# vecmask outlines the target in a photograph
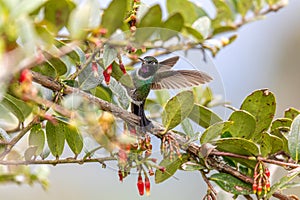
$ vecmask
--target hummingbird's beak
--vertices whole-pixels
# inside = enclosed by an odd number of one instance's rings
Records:
[[[145,60],[142,58],[138,57],[138,59],[142,61],[144,63]]]

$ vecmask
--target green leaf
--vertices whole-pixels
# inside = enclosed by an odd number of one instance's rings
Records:
[[[300,114],[300,111],[294,108],[290,108],[286,110],[285,110],[284,114],[284,118],[288,118],[292,120],[298,115]]]
[[[224,190],[227,192],[237,195],[248,195],[253,193],[252,189],[252,185],[248,183],[246,183],[235,177],[229,174],[223,173],[216,173],[218,174],[213,174],[209,179],[213,181]]]
[[[213,27],[215,28],[220,26],[222,25],[223,27],[225,23],[225,25],[230,25],[230,24],[234,19],[234,17],[229,5],[224,1],[222,0],[213,0],[213,2],[216,8],[217,13],[216,17],[213,21]]]
[[[281,0],[266,0],[266,1],[270,6],[274,5],[280,1]]]
[[[2,105],[17,117],[20,122],[24,122],[27,117],[28,117],[32,110],[32,109],[28,104],[23,101],[12,96],[8,94],[5,94],[2,101],[0,103]]]
[[[232,26],[220,26],[216,28],[213,30],[213,35],[215,35],[228,32],[236,31],[236,27]]]
[[[185,30],[197,40],[197,41],[201,42],[205,39],[204,38],[200,32],[199,32],[195,29],[191,27],[187,26],[185,26]]]
[[[300,147],[300,115],[298,115],[293,121],[291,126],[291,130],[289,134],[288,135],[288,146],[290,153],[291,156],[297,163],[299,159]]]
[[[95,63],[91,63],[79,74],[78,79],[79,88],[86,91],[94,88],[98,86],[103,80],[104,79],[102,73],[103,73],[103,69],[97,64]],[[97,65],[97,68],[98,76],[95,77],[94,73],[92,69],[92,65],[95,64]]]
[[[43,151],[45,143],[45,134],[40,124],[33,126],[31,129],[28,140],[29,146],[33,146],[37,147],[37,148],[34,155],[36,156],[41,154]]]
[[[188,158],[188,155],[184,154],[181,157],[176,159],[172,161],[169,159],[163,159],[159,164],[159,166],[164,167],[166,168],[165,172],[159,171],[161,170],[156,170],[155,175],[155,182],[156,184],[161,183],[169,178],[175,174],[175,173],[180,167],[183,163],[187,162]]]
[[[252,6],[253,2],[248,0],[233,0],[235,4],[237,12],[240,14],[241,14],[242,17],[245,17],[247,13],[250,9]]]
[[[89,91],[95,96],[99,98],[108,102],[112,102],[112,93],[108,88],[104,87],[101,85],[97,87],[92,89],[92,90]]]
[[[184,0],[167,0],[167,10],[170,15],[175,13],[179,13],[183,16],[184,20],[184,21],[187,25],[191,25],[198,17],[198,12],[197,14],[195,4],[191,3],[190,1]]]
[[[170,16],[169,17],[163,24],[163,28],[164,28],[176,31],[181,31],[181,28],[182,30],[184,24],[184,20],[181,14],[179,13],[175,13]]]
[[[288,153],[289,153],[288,142],[288,140],[285,134],[284,135],[284,130],[283,132],[281,127],[274,129],[269,133],[274,136],[275,136],[280,139],[281,139],[283,147],[282,146],[282,150]]]
[[[274,193],[275,192],[279,190],[283,190],[281,189],[285,188],[286,184],[290,183],[290,182],[300,174],[300,169],[298,168],[300,167],[296,168],[288,172],[288,174],[284,176],[272,186],[270,191],[267,193],[266,197],[267,199],[271,198]]]
[[[190,161],[183,163],[181,166],[181,168],[185,171],[193,171],[205,169],[206,168],[202,165],[201,165],[198,163],[191,161]]]
[[[76,156],[82,151],[83,145],[83,140],[81,135],[76,127],[69,125],[66,124],[65,131],[66,129],[65,134],[66,140],[69,146],[72,151]]]
[[[32,71],[34,71],[46,76],[48,76],[54,78],[57,76],[56,69],[48,63],[46,62],[44,63],[43,64],[32,68]]]
[[[119,64],[118,64],[115,62],[113,62],[112,67],[112,72],[111,76],[114,78],[124,86],[127,88],[133,88],[135,87],[133,83],[133,81],[130,75],[127,73],[124,74],[122,70],[120,68]]]
[[[166,129],[166,131],[171,129],[175,127],[179,124],[189,115],[193,108],[194,101],[193,92],[191,91],[183,91],[172,98],[168,101],[164,108],[162,115],[162,122]]]
[[[53,28],[52,31],[56,33],[57,32],[66,25],[69,19],[69,16],[71,12],[75,7],[75,4],[72,2],[68,0],[62,0],[58,1],[54,0],[50,0],[45,3],[44,7],[45,11],[44,9],[45,20],[47,20],[47,22],[51,22],[53,24],[46,26],[49,28]]]
[[[157,31],[157,27],[161,27],[162,11],[159,5],[154,5],[149,9],[137,25],[138,29],[136,30],[135,37],[136,42],[141,45],[148,39],[149,39],[152,34],[156,31]]]
[[[254,132],[256,127],[256,124],[255,117],[254,117],[249,113],[245,111],[241,110],[237,111],[234,111],[231,115],[228,120],[229,121],[233,122],[227,131],[229,131],[233,138],[234,137],[238,137],[248,139],[252,138]]]
[[[46,127],[46,131],[47,141],[48,145],[53,156],[55,156],[57,159],[62,153],[64,148],[65,138],[66,130],[67,132],[66,126],[67,126],[64,122],[58,121],[57,122],[55,125],[53,124],[49,121],[47,121]]]
[[[223,133],[227,132],[228,129],[232,123],[233,122],[224,121],[226,122],[218,122],[208,127],[203,133],[200,138],[200,142],[201,144],[210,143],[214,140],[222,135]]]
[[[160,35],[162,41],[166,41],[175,36],[178,35],[178,31],[179,33],[182,29],[184,25],[184,20],[181,14],[180,13],[176,13],[172,15],[163,23],[162,27],[165,28],[161,30]]]
[[[151,7],[144,16],[138,24],[137,26],[138,28],[145,27],[159,27],[161,24],[162,14],[161,7],[159,5],[155,5]]]
[[[252,156],[256,156],[260,154],[258,146],[253,142],[252,141],[241,138],[222,138],[224,139],[220,139],[213,143],[212,144],[217,146],[217,149],[220,151],[229,152],[241,155]]]
[[[99,26],[100,20],[99,12],[100,8],[99,1],[97,0],[84,0],[73,10],[70,16],[69,24],[68,25],[68,29],[70,32],[72,38],[76,39],[80,39],[85,37],[87,33],[87,30],[90,30],[95,28]]]
[[[186,135],[190,137],[191,138],[195,135],[192,125],[189,120],[190,119],[185,118],[187,119],[184,119],[181,123],[182,128]]]
[[[255,91],[247,97],[246,98],[243,102],[241,106],[241,110],[243,110],[247,111],[251,114],[256,118],[256,128],[252,138],[255,141],[259,141],[261,137],[260,133],[261,133],[268,130],[269,128],[275,113],[276,107],[276,102],[273,93],[266,89],[263,89]]]
[[[24,155],[24,157],[26,161],[28,161],[32,159],[33,157],[37,155],[36,152],[38,147],[36,146],[30,146],[25,150]]]
[[[219,116],[209,109],[199,104],[194,104],[193,108],[188,117],[196,123],[205,128],[207,128],[212,125],[218,122],[221,122],[222,120]]]
[[[46,62],[53,67],[54,69],[55,67],[56,72],[59,76],[64,75],[67,71],[68,70],[67,65],[63,59],[62,60],[62,56],[61,58],[56,58],[54,57],[52,58]]]
[[[272,123],[271,127],[271,131],[276,129],[277,128],[281,127],[282,128],[286,128],[287,130],[290,129],[292,122],[292,120],[288,118],[279,118],[275,120]]]
[[[192,24],[192,28],[193,28],[199,32],[200,32],[203,37],[203,38],[207,38],[209,36],[211,28],[211,20],[206,16],[204,16],[198,19]]]
[[[120,83],[113,79],[112,78],[108,87],[117,98],[119,103],[122,108],[127,109],[129,107],[130,99],[128,95],[126,90]]]
[[[127,2],[129,0],[113,0],[105,10],[102,17],[101,26],[102,27],[108,30],[106,36],[108,37],[113,34],[116,30],[122,26],[125,16],[126,12]]]
[[[156,99],[157,103],[161,105],[162,107],[165,106],[166,102],[167,104],[168,99],[170,99],[170,94],[168,90],[155,90],[154,93],[155,91]]]
[[[109,65],[113,63],[113,62],[117,57],[118,51],[113,47],[107,44],[105,46],[104,44],[103,60],[103,65],[105,70]]]
[[[277,153],[279,151],[283,150],[283,140],[278,137],[270,134],[266,132],[264,132],[263,134],[262,132],[262,137],[260,141],[259,140],[261,155],[264,157],[266,157],[271,154]]]

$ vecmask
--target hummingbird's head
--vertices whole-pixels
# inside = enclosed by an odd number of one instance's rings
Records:
[[[154,75],[158,69],[159,65],[158,61],[155,57],[151,56],[147,56],[143,58],[139,58],[142,62],[142,66],[138,71],[138,75],[144,78],[147,78]]]

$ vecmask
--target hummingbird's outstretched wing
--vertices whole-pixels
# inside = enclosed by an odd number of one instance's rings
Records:
[[[158,72],[160,71],[164,71],[169,70],[176,64],[179,59],[179,56],[174,56],[176,57],[172,57],[167,59],[160,62],[159,61],[160,69],[159,67]]]
[[[151,89],[178,89],[188,87],[197,86],[208,82],[212,80],[210,76],[203,72],[195,70],[167,70],[169,71],[164,71],[158,72],[156,73],[153,81],[151,87]]]

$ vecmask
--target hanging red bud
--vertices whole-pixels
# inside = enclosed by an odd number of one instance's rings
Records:
[[[127,73],[123,63],[119,63],[121,64],[119,66],[123,73],[124,74],[126,74]]]
[[[149,196],[150,194],[150,182],[148,177],[146,175],[145,180],[145,185],[146,195]]]
[[[109,85],[110,81],[110,74],[108,74],[106,70],[104,71],[103,72],[104,79],[107,85]]]
[[[121,170],[118,171],[119,181],[122,182],[123,182],[123,174]]]
[[[109,75],[112,73],[112,64],[111,64],[106,68],[105,72],[106,70]]]
[[[260,183],[257,188],[257,194],[260,195],[262,194],[262,185]]]
[[[149,172],[148,172],[151,177],[152,175],[153,177],[154,173],[153,169],[149,169]]]
[[[144,195],[144,185],[141,174],[139,174],[138,179],[137,186],[139,193],[141,196]]]
[[[265,175],[268,177],[270,177],[270,172],[268,168],[265,168]]]
[[[257,183],[253,183],[252,188],[254,195],[257,191]]]

